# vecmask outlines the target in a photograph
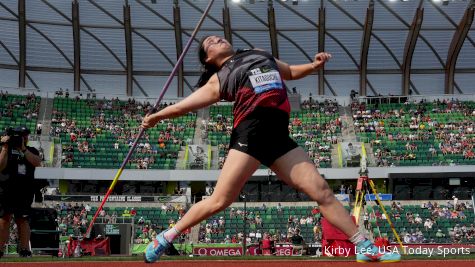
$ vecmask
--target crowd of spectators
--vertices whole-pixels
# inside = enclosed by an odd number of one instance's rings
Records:
[[[418,159],[418,152],[423,152],[427,159],[432,160],[434,165],[454,164],[436,160],[438,155],[457,154],[462,155],[466,160],[475,158],[474,148],[475,140],[475,110],[473,102],[464,102],[452,99],[453,100],[436,100],[429,103],[424,100],[412,103],[407,101],[399,108],[391,109],[385,112],[381,111],[378,106],[368,107],[365,103],[353,102],[351,106],[353,113],[354,125],[357,133],[372,132],[377,137],[369,142],[376,148],[374,152],[378,166],[393,166],[402,160],[411,160]],[[397,142],[404,150],[399,153],[384,146],[385,142]],[[431,144],[426,151],[421,151],[418,145],[419,140]],[[460,119],[447,119],[455,113],[463,115]],[[389,131],[390,129],[404,128],[409,131]]]
[[[208,122],[204,121],[203,124],[205,126],[204,131],[207,136],[211,132],[224,134],[230,137],[231,135],[233,124],[233,120],[232,116],[228,116],[219,113],[214,116],[209,118]],[[220,142],[218,145],[219,155],[218,162],[220,170],[223,167],[226,156],[229,150],[229,143]]]
[[[464,212],[471,212],[472,207],[470,203],[461,202],[454,196],[452,201],[448,201],[443,207],[436,202],[433,203],[430,201],[422,203],[419,210],[428,210],[422,214],[413,212],[410,208],[406,211],[403,205],[399,202],[392,202],[390,209],[390,214],[393,220],[396,222],[404,218],[407,223],[400,234],[403,239],[404,243],[436,243],[435,238],[449,238],[454,243],[460,243],[466,241],[473,241],[475,237],[475,228],[473,223],[468,226],[462,223],[467,217]],[[375,218],[382,220],[386,220],[385,214],[377,210],[373,213],[369,214],[370,219]],[[444,224],[440,221],[450,221],[456,226],[446,229]],[[436,233],[431,235],[426,235],[429,233]]]
[[[56,220],[58,226],[58,230],[61,231],[61,235],[66,236],[81,236],[85,234],[89,223],[88,215],[92,215],[91,210],[91,206],[88,204],[70,203],[61,203],[57,203],[46,207],[50,208],[54,208],[57,212],[58,216]]]
[[[321,163],[331,164],[331,145],[338,143],[338,135],[340,132],[342,123],[339,117],[333,119],[332,117],[339,113],[338,108],[338,103],[330,100],[325,100],[321,102],[310,99],[304,101],[301,106],[302,110],[301,114],[305,117],[310,119],[315,117],[318,121],[318,123],[312,120],[303,120],[297,114],[293,114],[290,119],[289,132],[292,138],[297,142],[303,144],[304,148],[317,167],[321,167]]]
[[[152,104],[148,102],[139,102],[134,99],[130,99],[127,101],[122,101],[117,98],[113,99],[105,99],[100,100],[92,99],[82,99],[78,96],[73,100],[78,101],[83,101],[96,113],[86,119],[86,123],[81,122],[75,117],[60,109],[54,109],[52,114],[52,125],[50,135],[55,136],[66,135],[69,140],[68,145],[64,145],[62,159],[62,163],[74,162],[74,151],[78,151],[85,154],[96,152],[95,141],[96,136],[106,133],[113,136],[114,141],[108,151],[116,151],[123,147],[127,148],[131,147],[139,132],[139,128],[132,125],[138,125],[142,120],[145,113],[152,108]],[[195,122],[179,123],[167,119],[159,122],[161,130],[157,133],[158,137],[154,140],[149,132],[144,133],[137,146],[137,152],[135,156],[131,161],[138,169],[147,169],[156,162],[156,157],[173,159],[178,156],[178,152],[166,149],[169,144],[178,145],[183,145],[185,141],[180,138],[176,133],[184,132],[187,128],[191,128],[195,127]],[[159,109],[167,107],[169,103],[164,103],[160,105]]]
[[[163,203],[161,207],[157,207],[157,210],[161,210],[161,213],[169,215],[168,224],[161,224],[143,215],[138,216],[137,208],[131,207],[117,208],[111,211],[107,211],[103,209],[99,212],[98,217],[96,222],[111,224],[119,223],[122,219],[132,218],[135,222],[136,235],[134,239],[134,244],[146,244],[155,238],[157,234],[166,229],[173,227],[176,222],[175,213],[178,212],[178,220],[186,213],[186,207],[180,204],[173,205],[170,203]],[[54,208],[57,212],[58,216],[56,220],[58,224],[58,229],[63,236],[83,236],[86,232],[88,226],[95,211],[88,203],[66,203],[61,203],[43,205],[48,208]],[[16,238],[16,231],[12,231],[11,239]],[[185,232],[183,235],[184,238],[189,232]]]
[[[321,213],[317,206],[308,211],[308,215],[290,215],[287,220],[286,231],[281,231],[280,227],[274,225],[276,231],[270,231],[269,226],[264,223],[261,215],[267,208],[264,203],[258,210],[250,211],[245,211],[241,208],[230,208],[225,216],[219,215],[208,220],[200,225],[199,238],[199,242],[204,243],[242,243],[244,236],[243,232],[238,229],[232,229],[236,230],[235,234],[227,234],[223,239],[215,238],[218,235],[223,235],[230,232],[225,230],[231,226],[226,224],[226,215],[231,219],[236,219],[245,221],[249,229],[246,238],[246,243],[261,243],[266,236],[274,242],[281,243],[292,243],[293,236],[300,235],[302,228],[312,228],[313,235],[310,241],[321,241],[322,235],[320,219],[321,219]],[[278,217],[275,222],[285,220],[280,203],[277,207]]]
[[[39,112],[40,106],[40,102],[36,100],[36,96],[34,93],[28,94],[23,97],[19,98],[11,98],[7,90],[4,93],[3,89],[0,93],[0,99],[4,103],[0,110],[0,118],[5,117],[16,119],[14,112],[19,109],[23,111],[22,117],[28,120],[37,120]]]

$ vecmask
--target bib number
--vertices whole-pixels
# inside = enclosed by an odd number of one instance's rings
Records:
[[[257,68],[251,70],[251,75],[248,77],[253,87],[256,94],[259,94],[270,90],[274,90],[278,89],[282,90],[283,86],[279,71],[272,70],[264,73],[262,73],[261,69]]]

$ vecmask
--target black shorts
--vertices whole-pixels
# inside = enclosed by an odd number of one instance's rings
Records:
[[[288,128],[289,122],[289,117],[287,113],[281,110],[273,108],[258,108],[250,114],[233,130],[230,142],[230,149],[234,149],[247,154],[255,158],[269,168],[274,162],[277,159],[298,146],[289,136],[289,132]]]
[[[8,214],[13,214],[17,218],[28,218],[31,212],[31,207],[33,200],[33,196],[30,192],[20,191],[15,192],[11,191],[7,193],[0,194],[0,217],[3,217]]]

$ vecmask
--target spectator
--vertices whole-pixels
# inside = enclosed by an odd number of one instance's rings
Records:
[[[36,129],[36,133],[39,137],[42,133],[42,123],[38,122],[40,123],[37,123]]]
[[[364,216],[363,214],[364,227],[367,231],[368,230],[370,229],[369,224],[369,218],[368,213],[365,212]]]
[[[416,214],[416,216],[414,220],[415,223],[418,224],[422,224],[422,218],[418,215],[420,214]]]
[[[264,233],[264,237],[262,241],[262,254],[265,255],[271,255],[271,239],[268,233],[266,233],[268,232]]]
[[[453,203],[453,207],[457,207],[458,199],[455,195],[453,197],[452,195]]]
[[[438,229],[435,235],[436,237],[440,238],[444,238],[446,236],[442,231],[441,229]]]
[[[131,208],[130,215],[131,216],[136,216],[137,214],[137,210],[136,212],[135,208]]]
[[[304,246],[304,240],[300,234],[300,229],[297,228],[291,238],[291,240],[293,248],[293,255],[302,255],[302,251]]]
[[[424,226],[426,230],[428,230],[432,229],[433,225],[433,223],[430,219],[426,219],[425,223],[424,221]]]
[[[131,214],[130,213],[129,208],[128,210],[127,206],[123,212],[122,217],[130,217]]]
[[[282,214],[282,206],[280,202],[279,202],[277,206],[277,212],[280,214]]]

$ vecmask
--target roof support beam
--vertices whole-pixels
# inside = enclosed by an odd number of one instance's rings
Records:
[[[272,54],[275,58],[279,58],[278,44],[277,37],[276,25],[274,7],[273,9],[273,4],[272,0],[268,0],[268,21],[270,38]]]
[[[325,23],[325,15],[326,13],[324,5],[324,1],[321,1],[321,5],[319,9],[318,33],[318,52],[324,52],[325,50],[325,34],[326,30]],[[324,67],[322,67],[318,72],[318,95],[324,95],[325,93],[324,71]]]
[[[131,22],[130,13],[130,6],[127,1],[123,7],[124,30],[125,37],[126,59],[126,92],[127,96],[133,96],[133,59],[132,36]]]
[[[224,36],[227,41],[232,45],[232,40],[231,21],[229,8],[227,3],[228,1],[228,0],[224,0],[223,16],[223,20]]]
[[[176,58],[178,59],[182,52],[183,51],[182,36],[181,20],[180,9],[178,2],[178,0],[174,0],[173,16],[174,20],[175,41],[176,45]],[[182,63],[179,67],[177,72],[178,76],[177,87],[177,96],[179,97],[183,97],[184,95],[184,63]]]
[[[363,35],[361,48],[360,65],[360,85],[359,96],[367,96],[367,89],[366,91],[367,84],[367,68],[368,54],[371,38],[373,24],[374,18],[374,1],[370,0],[369,5],[367,9],[365,22]]]
[[[461,20],[453,36],[449,50],[447,58],[445,73],[445,94],[454,94],[454,82],[455,68],[460,51],[471,27],[474,17],[474,5],[469,5],[466,10],[464,15]]]
[[[80,85],[81,73],[81,57],[80,34],[80,25],[79,8],[79,4],[77,0],[72,1],[72,23],[73,37],[74,59],[73,67],[74,73],[74,91],[80,91],[81,83]]]
[[[410,80],[412,59],[414,51],[422,24],[423,19],[424,9],[422,8],[423,0],[421,0],[418,7],[409,30],[409,32],[406,40],[403,60],[402,69],[403,76],[402,79],[402,95],[409,95],[410,87]]]
[[[25,0],[19,0],[18,3],[18,8],[19,42],[19,87],[25,87],[26,79],[26,19],[25,4]]]

